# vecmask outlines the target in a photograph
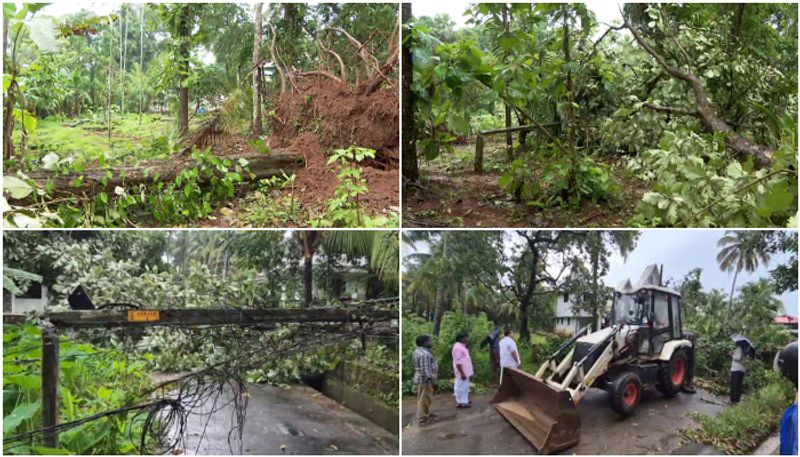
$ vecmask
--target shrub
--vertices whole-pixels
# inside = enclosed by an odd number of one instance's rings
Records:
[[[790,384],[774,372],[767,372],[766,376],[771,382],[762,387],[751,396],[744,398],[742,402],[722,412],[714,417],[703,415],[696,415],[695,419],[700,423],[700,428],[687,431],[686,436],[697,442],[713,445],[729,454],[747,454],[778,428],[784,411],[791,402],[794,390]]]

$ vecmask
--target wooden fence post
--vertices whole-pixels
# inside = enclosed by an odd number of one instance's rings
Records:
[[[477,173],[483,173],[483,158],[484,144],[484,140],[482,135],[478,134],[476,140],[475,158],[474,171]]]
[[[43,428],[47,429],[58,424],[59,420],[59,388],[59,336],[58,329],[51,324],[46,324],[42,331],[43,350],[42,355],[42,406]],[[57,432],[44,432],[42,440],[42,444],[46,447],[57,448],[59,440]]]

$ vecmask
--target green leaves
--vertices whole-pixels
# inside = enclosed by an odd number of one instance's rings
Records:
[[[11,198],[18,199],[24,198],[30,195],[34,190],[33,186],[18,177],[12,176],[3,176],[3,188],[4,192],[9,194]]]
[[[4,435],[10,435],[24,422],[34,417],[39,411],[41,407],[41,402],[37,400],[36,402],[17,405],[8,415],[3,417],[3,431]]]

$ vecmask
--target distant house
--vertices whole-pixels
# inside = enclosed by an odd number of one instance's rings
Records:
[[[773,322],[776,324],[782,325],[788,328],[791,333],[796,336],[798,335],[798,317],[789,315],[781,315],[774,318]]]
[[[590,313],[582,310],[577,311],[573,309],[573,303],[571,302],[569,293],[565,292],[558,295],[556,303],[555,322],[554,332],[566,336],[573,336],[583,327],[589,325],[591,326],[590,332],[595,331],[600,328],[600,316],[598,316],[598,321],[594,322]]]
[[[9,290],[3,288],[3,314],[27,314],[35,312],[41,313],[44,312],[49,299],[47,286],[34,282],[33,281],[24,293],[16,295],[12,294]]]

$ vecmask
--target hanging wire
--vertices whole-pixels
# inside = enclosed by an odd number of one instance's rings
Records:
[[[229,343],[229,356],[219,362],[206,363],[203,368],[161,383],[140,393],[131,403],[116,409],[102,412],[76,420],[4,438],[4,453],[40,440],[47,435],[63,432],[91,422],[114,416],[132,413],[131,424],[142,422],[142,429],[129,428],[129,438],[140,454],[173,453],[186,448],[189,418],[196,417],[205,422],[199,435],[196,452],[200,449],[212,416],[227,408],[232,409],[227,441],[231,453],[242,454],[244,447],[244,432],[248,399],[246,374],[265,365],[265,358],[282,358],[330,347],[338,347],[369,334],[380,338],[385,336],[397,338],[396,329],[386,332],[362,318],[355,322],[294,324],[267,328],[256,326],[176,326],[199,334],[212,331],[223,336]],[[128,328],[104,329],[100,336],[89,340],[107,339],[114,331],[121,331],[126,360],[130,349]],[[368,305],[374,309],[374,301],[349,304],[349,309],[356,311]],[[197,337],[189,340],[195,342],[191,350],[196,351],[205,339]]]

